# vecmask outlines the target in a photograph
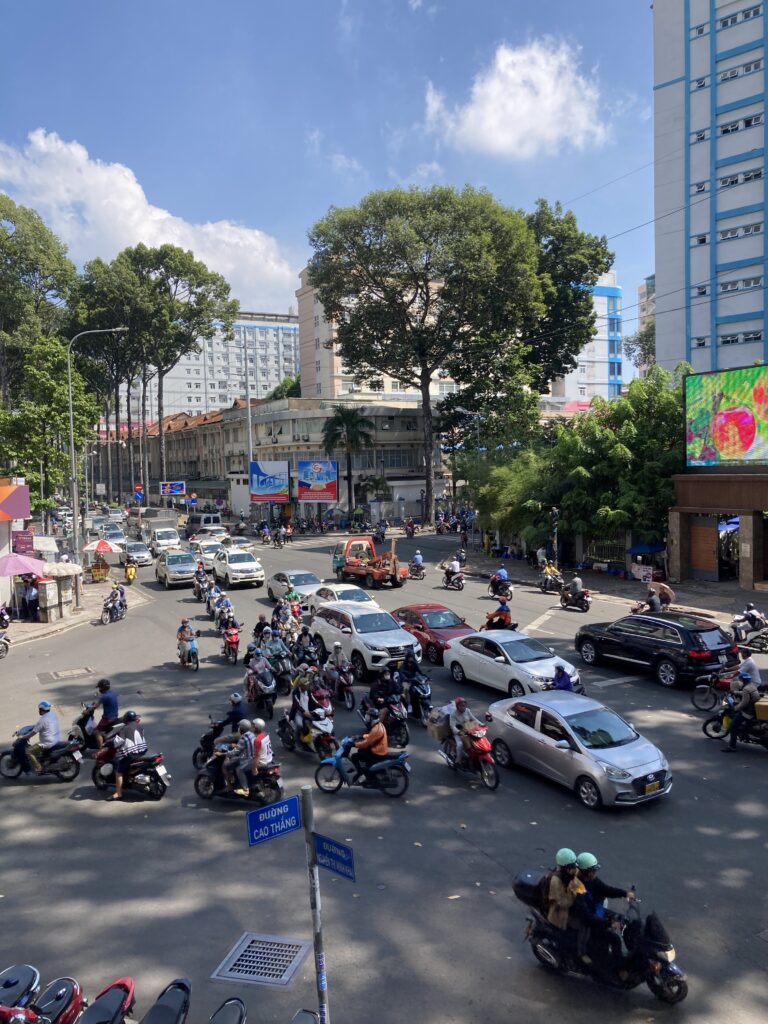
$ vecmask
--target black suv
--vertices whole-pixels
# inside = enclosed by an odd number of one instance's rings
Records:
[[[575,636],[575,646],[585,664],[593,665],[603,658],[618,661],[652,671],[660,685],[669,688],[681,682],[692,682],[698,676],[739,664],[738,648],[731,639],[713,620],[693,614],[667,612],[663,613],[629,615],[614,622],[593,624],[582,627]]]

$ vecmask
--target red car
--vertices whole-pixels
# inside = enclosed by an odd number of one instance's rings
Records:
[[[405,630],[417,638],[428,661],[433,664],[442,664],[444,650],[450,641],[474,633],[474,629],[466,624],[464,619],[442,604],[425,603],[404,606],[391,613]]]

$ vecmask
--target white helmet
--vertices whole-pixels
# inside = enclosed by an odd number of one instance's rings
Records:
[[[253,721],[253,727],[254,731],[258,733],[262,732],[266,730],[266,724],[264,720],[260,718],[258,718]]]
[[[252,731],[252,724],[250,720],[244,719],[239,722],[238,727],[239,734],[243,734],[247,732]]]
[[[220,596],[222,597],[226,597],[227,595],[226,591],[222,590],[220,592]]]
[[[335,641],[333,645],[334,649],[338,648],[341,649],[342,645],[340,641]]]

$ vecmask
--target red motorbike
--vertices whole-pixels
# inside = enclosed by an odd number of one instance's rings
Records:
[[[494,790],[499,786],[499,776],[492,754],[491,744],[486,737],[488,726],[472,723],[464,728],[463,735],[468,741],[465,747],[466,758],[457,766],[456,759],[456,744],[452,735],[443,741],[439,752],[450,768],[462,774],[478,778],[487,789]]]
[[[240,626],[229,625],[224,631],[222,652],[226,661],[231,662],[233,665],[237,665],[240,636]]]
[[[0,1004],[0,1024],[68,1024],[74,1024],[82,1011],[86,1002],[80,986],[76,980],[68,977],[62,977],[51,982],[39,997],[25,1005],[8,1006]]]
[[[289,605],[290,611],[292,615],[296,620],[301,621],[302,617],[302,611],[301,604],[300,600],[292,599],[294,600],[289,601]]]
[[[323,683],[329,691],[334,702],[342,704],[350,711],[354,711],[356,701],[354,690],[354,670],[350,662],[343,662],[341,666],[335,666],[331,662],[327,662],[322,671]]]
[[[134,980],[128,976],[117,980],[101,991],[87,1008],[79,1019],[78,1024],[125,1024],[125,1020],[130,1014],[135,1004],[134,989]]]

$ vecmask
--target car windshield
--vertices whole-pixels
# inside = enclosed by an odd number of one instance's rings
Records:
[[[321,583],[321,581],[315,574],[310,572],[306,573],[298,573],[287,573],[289,581],[293,586],[311,585]]]
[[[518,664],[538,661],[553,658],[550,650],[536,639],[528,638],[514,641],[502,642],[501,645],[513,662]]]
[[[338,594],[338,600],[346,602],[360,602],[358,603],[372,602],[373,599],[363,590],[359,588],[354,588],[354,589],[339,591]]]
[[[716,650],[731,644],[731,640],[718,628],[705,631],[698,631],[694,634],[698,639],[699,643],[709,650]]]
[[[206,554],[214,554],[224,546],[219,543],[208,543],[199,545],[199,549],[201,553]]]
[[[447,610],[426,612],[422,614],[425,623],[429,628],[434,629],[450,628],[463,625],[462,620],[454,612]]]
[[[187,553],[179,553],[169,554],[167,557],[167,564],[172,565],[181,566],[188,565],[195,569],[196,565],[195,559]]]
[[[176,530],[170,529],[163,530],[157,530],[156,535],[157,539],[162,540],[173,539],[177,539],[178,535]]]
[[[355,624],[358,632],[363,634],[387,631],[400,628],[397,622],[389,613],[382,612],[360,615],[355,617]]]
[[[142,543],[129,543],[127,546],[127,552],[134,554],[149,554],[148,548]]]
[[[605,708],[600,708],[566,717],[567,723],[586,748],[591,749],[605,749],[629,744],[637,739],[638,735],[632,727],[617,714]]]
[[[229,555],[229,564],[250,563],[254,563],[256,560],[253,555],[247,552],[234,552]]]

